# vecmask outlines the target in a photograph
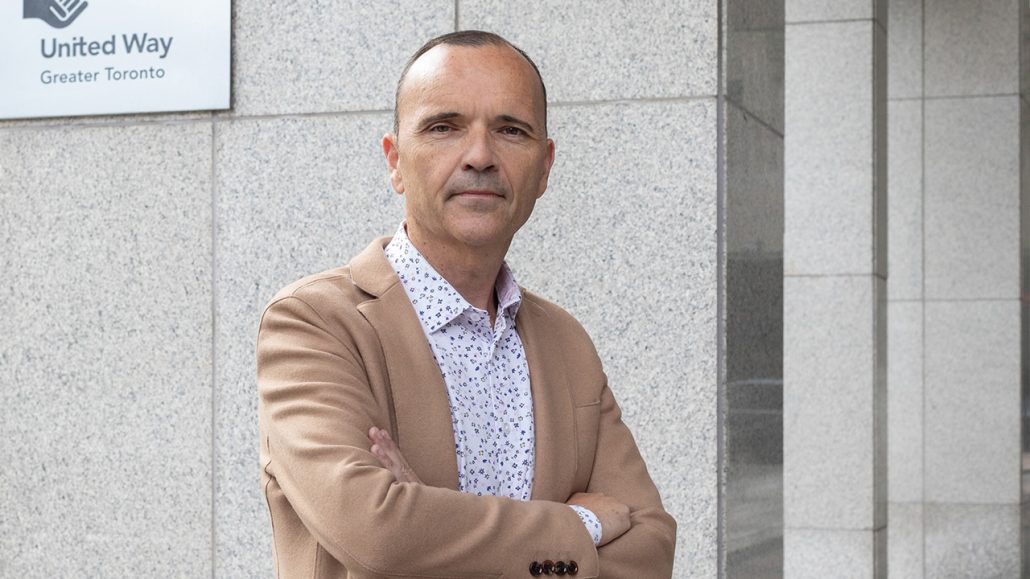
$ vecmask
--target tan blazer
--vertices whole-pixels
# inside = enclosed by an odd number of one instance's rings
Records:
[[[533,561],[577,561],[580,578],[667,578],[671,576],[676,522],[667,514],[610,390],[593,345],[581,326],[562,309],[526,291],[515,322],[526,350],[534,405],[536,453],[532,500],[524,502],[498,497],[479,497],[457,492],[457,463],[446,387],[412,305],[382,251],[389,238],[380,238],[345,266],[303,279],[279,291],[262,316],[257,345],[262,481],[271,516],[277,573],[280,578],[406,577],[459,578],[529,577]],[[576,513],[562,503],[578,491],[607,493],[630,506],[633,527],[625,535],[597,550]],[[424,485],[397,483],[370,452],[366,434],[372,425],[387,428]]]

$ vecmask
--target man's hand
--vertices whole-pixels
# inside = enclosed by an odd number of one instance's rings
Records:
[[[630,529],[630,508],[618,500],[600,493],[575,493],[565,504],[582,506],[594,513],[602,527],[602,537],[598,547],[602,546],[617,538]]]
[[[576,493],[565,504],[584,507],[594,513],[602,527],[602,537],[599,546],[605,545],[628,531],[631,525],[628,506],[617,500],[600,493]],[[370,451],[379,460],[383,467],[391,471],[397,482],[424,484],[406,461],[387,431],[372,426],[366,435],[371,445]]]
[[[391,471],[397,482],[403,482],[423,484],[417,475],[408,464],[387,431],[372,426],[367,435],[368,439],[371,444],[370,450],[385,468]]]

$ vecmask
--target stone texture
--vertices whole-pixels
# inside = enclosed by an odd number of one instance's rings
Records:
[[[956,2],[952,0],[926,0],[924,8],[925,74],[925,96],[958,96],[1016,94],[1019,89],[1019,63],[1020,37],[1019,0],[996,0],[989,2]]]
[[[888,545],[888,562],[889,576],[893,578],[920,579],[924,577],[924,506],[923,502],[907,503],[889,502]],[[892,461],[890,466],[897,464]]]
[[[785,532],[784,565],[784,577],[791,579],[824,579],[828,577],[843,579],[883,579],[887,577],[886,529],[875,531],[793,529],[787,528]]]
[[[981,98],[928,100],[925,104],[925,294],[928,299],[948,299],[1017,298],[1019,294],[1019,108],[1018,96]]]
[[[888,303],[888,394],[889,488],[888,497],[891,502],[917,502],[923,500],[923,408],[924,400],[923,377],[923,302],[917,301],[892,302]]]
[[[926,303],[925,340],[925,500],[935,502],[992,503],[1018,503],[1020,499],[1020,313],[1018,300],[1000,301],[947,301]]]
[[[272,558],[268,512],[259,484],[257,405],[253,348],[260,315],[270,297],[285,285],[305,275],[344,264],[375,237],[392,234],[403,218],[401,198],[391,190],[379,143],[393,121],[389,113],[334,117],[246,120],[217,126],[216,159],[218,210],[216,353],[218,358],[216,420],[217,569],[219,577],[246,577],[271,576]]]
[[[455,2],[448,0],[431,0],[413,3],[394,0],[372,3],[358,1],[282,3],[275,0],[236,2],[233,18],[233,98],[235,115],[257,115],[366,110],[392,110],[395,85],[407,58],[426,41],[435,36],[454,30]]]
[[[889,99],[905,98],[920,98],[923,94],[923,0],[891,0],[889,4],[888,51]]]
[[[6,577],[120,576],[125,577],[203,576],[211,573],[211,241],[210,123],[167,126],[72,129],[6,130],[0,133],[0,227],[4,247],[0,299],[8,306],[0,320],[0,462],[4,465],[0,475],[0,574]]]
[[[725,3],[726,16],[725,57],[726,99],[752,114],[781,135],[783,131],[784,62],[784,23],[783,4],[779,2],[751,2],[734,1]]]
[[[925,577],[946,579],[971,577],[1012,578],[1019,577],[1021,561],[1020,546],[1020,505],[975,505],[927,504],[925,508]]]
[[[886,482],[886,472],[882,472],[886,449],[875,433],[884,418],[878,408],[886,394],[877,368],[879,353],[876,311],[883,306],[884,281],[870,276],[846,276],[838,277],[787,277],[784,281],[784,497],[786,528],[873,529],[885,523],[885,493],[878,478]]]
[[[849,274],[872,273],[877,265],[885,269],[876,272],[886,276],[885,263],[875,263],[877,163],[874,152],[877,128],[874,124],[874,98],[876,94],[874,72],[874,44],[883,40],[879,28],[867,21],[809,25],[788,25],[786,33],[786,65],[785,200],[785,273],[790,274]]]
[[[669,511],[679,520],[676,577],[708,578],[717,575],[717,374],[716,99],[675,102],[561,106],[552,108],[552,136],[558,143],[548,192],[539,200],[533,217],[515,240],[509,258],[520,283],[565,307],[578,318],[595,341],[613,389]]]
[[[718,15],[716,3],[694,0],[683,2],[663,0],[648,3],[646,8],[619,0],[602,0],[585,5],[554,0],[535,2],[530,10],[525,5],[501,0],[461,0],[458,27],[493,31],[500,34],[527,52],[541,69],[551,102],[699,96],[715,96],[717,86]]]
[[[890,101],[888,116],[889,120],[888,219],[889,238],[888,255],[890,274],[888,278],[888,292],[891,300],[905,300],[922,299],[923,295],[923,115],[923,102],[919,100]]]

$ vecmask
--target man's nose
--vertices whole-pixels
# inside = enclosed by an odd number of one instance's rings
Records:
[[[472,129],[468,132],[464,158],[463,168],[467,170],[473,170],[479,172],[483,172],[491,170],[495,168],[495,157],[491,135],[488,130],[482,129]]]

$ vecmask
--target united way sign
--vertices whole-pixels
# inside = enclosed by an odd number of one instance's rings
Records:
[[[227,109],[230,105],[231,0],[0,0],[0,118],[20,118]]]

